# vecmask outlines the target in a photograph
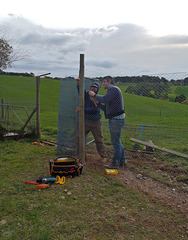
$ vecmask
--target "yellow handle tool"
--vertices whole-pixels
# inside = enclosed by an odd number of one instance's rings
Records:
[[[57,183],[61,184],[64,184],[65,182],[65,177],[61,177],[57,175],[56,178],[56,182],[54,183],[59,184]]]

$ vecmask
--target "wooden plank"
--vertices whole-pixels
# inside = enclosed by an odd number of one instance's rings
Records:
[[[53,142],[41,140],[41,142],[50,146],[57,146],[57,144]]]
[[[134,138],[130,138],[130,141],[135,142],[139,144],[151,147],[159,150],[162,151],[172,154],[185,158],[188,158],[188,155],[186,154],[181,153],[168,149],[161,147],[158,146],[147,142],[138,140]]]

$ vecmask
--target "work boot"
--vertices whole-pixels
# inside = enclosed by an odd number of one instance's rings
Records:
[[[127,165],[126,162],[122,162],[124,163],[120,163],[119,168],[125,169]]]
[[[117,169],[119,167],[115,164],[113,163],[104,167],[108,168],[106,169]]]

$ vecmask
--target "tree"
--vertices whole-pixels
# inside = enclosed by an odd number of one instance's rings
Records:
[[[188,85],[188,78],[187,76],[184,80],[184,85]]]
[[[12,63],[11,59],[11,55],[13,52],[13,48],[6,40],[2,38],[1,40],[0,38],[0,69],[3,70],[1,69],[6,69],[7,67],[11,67],[11,63]]]
[[[186,100],[186,96],[184,94],[180,94],[182,95],[177,96],[176,95],[175,102],[183,103],[182,102]]]
[[[23,60],[27,55],[27,51],[22,48],[18,47],[13,48],[13,47],[10,43],[10,41],[3,37],[0,37],[0,71],[1,71],[9,67],[12,67],[14,62],[21,60]]]
[[[128,93],[139,95],[149,97],[153,97],[152,93],[151,95],[151,89],[152,91],[151,85],[146,83],[140,83],[135,86],[129,86],[126,90],[125,92]]]
[[[156,84],[154,86],[154,95],[156,99],[158,99],[162,98],[167,99],[168,97],[169,89],[169,85],[165,83],[161,82],[162,83]]]

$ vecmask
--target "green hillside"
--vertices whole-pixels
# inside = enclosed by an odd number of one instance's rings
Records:
[[[183,94],[187,97],[185,98],[188,98],[188,86],[171,86],[170,90],[171,88],[171,93],[175,94],[177,96]]]
[[[187,119],[188,115],[187,106],[182,104],[155,99],[136,95],[132,94],[124,93],[129,84],[118,84],[121,89],[124,97],[127,124],[144,124],[160,126],[187,127]],[[0,96],[5,99],[5,103],[10,104],[25,106],[31,111],[35,106],[36,102],[36,78],[5,76],[0,76]],[[42,78],[40,84],[40,92],[41,114],[41,125],[44,127],[50,127],[48,126],[56,127],[57,121],[57,116],[59,100],[59,88],[60,84],[59,80],[47,79]],[[186,94],[188,90],[188,86],[177,86],[171,88],[173,93],[179,94],[183,93]],[[105,90],[101,88],[99,93],[102,95],[105,94]]]
[[[188,121],[188,106],[183,104],[156,99],[125,93],[125,91],[130,84],[118,84],[122,91],[124,99],[126,116],[126,130],[123,134],[123,140],[127,145],[129,137],[134,137],[138,138],[142,124],[147,125],[142,136],[143,140],[151,139],[160,144],[160,143],[167,146],[173,144],[175,149],[184,149],[187,141]],[[52,79],[41,79],[40,86],[40,120],[42,136],[46,138],[51,138],[53,134],[53,139],[56,139],[58,118],[59,93],[60,81]],[[0,97],[5,99],[5,103],[17,105],[26,106],[30,114],[35,107],[36,101],[36,78],[4,76],[0,76]],[[188,86],[178,86],[172,88],[174,94],[187,93]],[[103,118],[104,137],[108,143],[109,141],[109,133],[106,126],[108,122],[104,119],[104,115],[102,112]],[[99,93],[102,95],[105,94],[105,90],[101,88]],[[23,123],[28,118],[24,115]],[[33,119],[35,123],[35,116]]]

